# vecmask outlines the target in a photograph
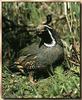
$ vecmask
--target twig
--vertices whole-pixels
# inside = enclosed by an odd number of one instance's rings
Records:
[[[70,32],[72,32],[70,23],[68,18],[67,11],[67,5],[65,1],[64,4],[64,11],[65,15],[68,25],[68,26],[70,30]]]
[[[80,66],[80,64],[71,60],[68,60],[75,65]]]

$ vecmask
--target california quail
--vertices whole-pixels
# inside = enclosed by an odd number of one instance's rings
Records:
[[[19,66],[18,67],[22,72],[27,70],[29,72],[30,80],[33,81],[33,77],[31,76],[33,76],[39,71],[45,72],[48,71],[58,65],[61,64],[64,59],[64,54],[63,45],[60,38],[58,34],[53,28],[46,24],[42,25],[39,25],[37,28],[37,34],[36,32],[37,36],[41,39],[40,40],[38,43],[34,43],[31,45],[21,50],[19,55],[20,57],[16,60],[15,64]]]

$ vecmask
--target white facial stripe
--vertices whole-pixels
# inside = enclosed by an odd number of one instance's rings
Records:
[[[47,47],[51,47],[55,46],[55,41],[51,41],[53,42],[50,44],[45,43],[43,44]]]
[[[43,25],[46,27],[52,29],[52,28],[47,25]]]
[[[49,29],[47,29],[53,41],[54,39],[51,32],[50,33]]]
[[[44,43],[44,45],[48,47],[52,47],[55,46],[56,42],[52,35],[52,33],[48,30],[50,29],[47,29],[49,33],[50,37],[51,35],[52,43],[50,44]]]

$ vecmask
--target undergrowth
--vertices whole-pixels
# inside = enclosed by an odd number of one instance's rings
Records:
[[[26,3],[22,2],[18,3],[14,2],[13,3],[9,2],[3,2],[2,5],[2,14],[3,20],[2,24],[3,28],[2,33],[3,37],[2,42],[2,46],[3,50],[2,51],[3,55],[2,73],[2,97],[5,98],[80,98],[80,4],[78,3],[72,2],[74,3],[59,3],[61,2],[53,3],[55,2],[49,3],[42,2],[40,3]],[[36,41],[36,37],[34,36],[34,32],[30,32],[26,29],[30,28],[27,26],[31,26],[33,28],[32,29],[44,21],[46,17],[45,17],[48,13],[52,13],[53,15],[53,22],[52,27],[57,31],[59,32],[62,39],[63,45],[64,43],[65,62],[61,65],[54,68],[54,73],[53,77],[51,74],[49,77],[41,79],[39,78],[38,82],[35,84],[30,83],[28,78],[29,77],[18,73],[12,73],[9,69],[9,62],[13,63],[17,56],[17,53],[23,48]],[[67,10],[67,14],[66,12]],[[10,60],[9,58],[10,56]]]

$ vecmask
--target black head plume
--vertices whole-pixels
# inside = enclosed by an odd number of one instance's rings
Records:
[[[49,24],[52,20],[52,14],[48,14],[46,17],[46,23],[43,24]]]

